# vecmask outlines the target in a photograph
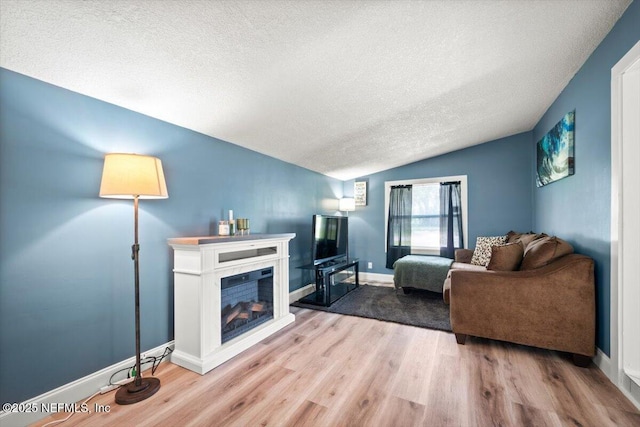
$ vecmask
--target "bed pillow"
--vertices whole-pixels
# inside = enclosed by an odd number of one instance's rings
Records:
[[[518,270],[522,261],[524,250],[522,244],[516,241],[517,242],[508,243],[504,245],[494,246],[491,247],[491,257],[486,270],[503,271],[513,271]]]
[[[477,237],[476,244],[473,255],[471,261],[471,265],[480,265],[486,267],[489,263],[491,256],[491,246],[504,245],[506,242],[507,236],[493,236],[491,237]]]

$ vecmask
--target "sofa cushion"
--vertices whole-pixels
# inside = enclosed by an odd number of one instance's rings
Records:
[[[535,234],[531,231],[530,233],[522,233],[511,230],[506,235],[507,239],[507,243],[511,243],[515,241],[521,236],[524,234]]]
[[[473,255],[471,260],[471,264],[483,266],[487,266],[490,260],[491,256],[491,246],[502,245],[506,243],[506,236],[494,236],[492,237],[477,237],[476,244]]]
[[[524,250],[526,251],[526,249],[530,243],[540,238],[548,236],[544,233],[535,233],[532,231],[528,233],[518,233],[511,230],[507,235],[507,243],[518,242],[522,244]]]
[[[450,271],[454,269],[466,270],[477,271],[482,271],[486,270],[486,267],[482,266],[474,265],[467,263],[457,262],[453,262],[450,268]]]
[[[445,303],[448,304],[450,303],[451,274],[451,271],[455,269],[467,270],[480,271],[486,271],[486,268],[483,266],[471,265],[473,264],[458,262],[454,262],[451,266],[443,285],[443,298]]]
[[[545,236],[530,243],[525,250],[523,259],[519,270],[530,270],[540,268],[565,255],[573,253],[573,247],[567,242],[554,236],[554,237]]]
[[[455,262],[465,263],[470,264],[473,254],[474,251],[469,249],[463,248],[459,249],[456,249],[454,254],[454,258]]]
[[[522,261],[524,252],[523,245],[518,241],[517,241],[503,245],[491,247],[491,258],[487,266],[487,270],[506,271],[513,271],[518,270]]]

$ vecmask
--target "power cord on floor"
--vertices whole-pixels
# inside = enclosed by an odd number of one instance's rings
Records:
[[[165,357],[166,357],[174,351],[170,347],[166,347],[164,352],[163,353],[160,357],[156,357],[152,366],[152,375],[156,373],[155,372],[159,365]]]
[[[152,375],[153,375],[163,359],[169,355],[173,351],[170,347],[166,347],[165,350],[161,356],[149,356],[144,358],[141,362],[141,367],[150,363],[152,363]],[[135,376],[135,371],[136,365],[134,365],[115,372],[110,377],[108,385],[110,386],[115,385],[120,385],[113,382],[113,378],[118,374],[122,372],[127,371],[127,378],[131,378]]]
[[[152,363],[152,375],[153,375],[163,359],[169,355],[173,351],[170,347],[166,347],[165,350],[161,356],[149,356],[142,360],[141,361],[141,366],[150,363]],[[121,384],[116,384],[112,382],[114,376],[123,371],[127,371],[127,378],[131,378],[132,371],[135,377],[135,364],[133,366],[119,370],[112,374],[109,380],[109,386],[113,385],[122,386]],[[45,427],[65,422],[73,416],[75,412],[70,412],[66,418],[52,421],[40,427]],[[83,407],[92,399],[102,392],[98,391],[86,399],[79,407]]]
[[[47,423],[40,427],[45,427],[56,424],[64,422],[71,418],[76,412],[73,411],[68,414],[66,418],[58,420],[55,420]],[[80,406],[83,407],[92,399],[101,393],[98,391],[86,399]]]

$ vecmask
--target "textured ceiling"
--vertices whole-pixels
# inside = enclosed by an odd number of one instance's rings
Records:
[[[531,129],[623,13],[631,0],[393,1],[210,1],[128,0],[114,1],[40,0],[0,0],[0,66],[87,95],[341,179],[354,178]]]

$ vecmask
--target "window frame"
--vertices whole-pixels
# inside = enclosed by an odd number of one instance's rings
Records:
[[[384,213],[385,217],[384,230],[384,252],[387,253],[387,243],[389,207],[389,200],[390,190],[392,186],[407,185],[439,184],[443,182],[460,181],[461,193],[461,208],[463,231],[463,247],[468,249],[468,190],[467,175],[460,175],[456,176],[437,177],[390,181],[385,181],[385,192]],[[417,247],[411,246],[411,254],[434,255],[440,255],[440,248]]]

